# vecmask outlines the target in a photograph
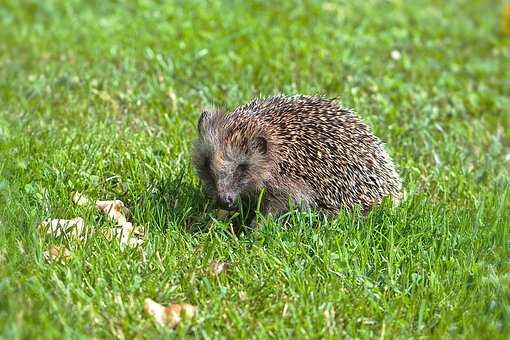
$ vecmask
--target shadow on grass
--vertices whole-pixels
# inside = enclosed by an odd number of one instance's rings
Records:
[[[164,232],[169,228],[173,228],[177,227],[184,230],[195,231],[201,231],[206,229],[207,225],[207,215],[211,211],[210,202],[203,191],[199,187],[192,184],[183,172],[172,178],[162,178],[157,180],[149,186],[139,199],[135,206],[142,207],[140,219],[149,223]]]
[[[144,224],[146,223],[165,233],[170,227],[194,234],[198,234],[210,231],[211,228],[216,228],[220,231],[223,224],[226,232],[238,235],[243,232],[250,233],[254,229],[249,225],[256,216],[256,203],[247,201],[243,203],[240,211],[226,216],[218,216],[218,210],[214,202],[199,185],[191,182],[190,177],[185,170],[172,177],[159,179],[149,186],[136,203],[135,206],[139,207],[136,218]],[[313,211],[306,212],[293,209],[285,214],[274,218],[274,222],[285,229],[292,225],[306,224],[313,228],[317,228],[329,224],[352,224],[356,221],[362,226],[366,224],[384,225],[386,219],[394,214],[390,213],[392,204],[386,199],[382,204],[373,208],[370,212],[364,211],[359,206],[349,210],[344,210],[336,214]],[[215,218],[219,223],[213,224]]]
[[[190,233],[195,234],[206,232],[211,229],[211,223],[214,218],[225,223],[232,230],[237,233],[247,229],[247,225],[255,215],[254,209],[243,209],[250,212],[246,214],[242,212],[236,213],[230,217],[218,217],[218,210],[213,201],[200,186],[193,183],[189,180],[189,176],[184,172],[173,178],[164,178],[156,181],[144,192],[135,205],[142,208],[137,215],[138,220],[146,222],[165,232],[170,228],[177,228]]]

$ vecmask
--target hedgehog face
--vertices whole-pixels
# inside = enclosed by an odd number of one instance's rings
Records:
[[[232,210],[236,209],[241,200],[258,194],[263,187],[264,180],[268,174],[268,157],[267,142],[265,138],[255,134],[247,134],[245,130],[241,131],[232,125],[227,124],[224,120],[220,121],[205,117],[203,113],[199,123],[199,137],[195,145],[194,156],[194,162],[199,176],[206,186],[209,192],[223,209]]]

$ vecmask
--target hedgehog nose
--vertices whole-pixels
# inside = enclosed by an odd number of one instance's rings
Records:
[[[231,194],[223,194],[225,195],[220,195],[218,198],[218,202],[220,206],[224,209],[229,210],[233,210],[235,206],[234,203],[234,196]]]

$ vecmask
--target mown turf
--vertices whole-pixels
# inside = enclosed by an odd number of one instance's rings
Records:
[[[510,39],[501,35],[502,2],[480,1],[247,2],[157,1],[31,1],[3,0],[0,7],[0,338],[44,338],[192,336],[201,338],[296,337],[506,338],[510,337]],[[212,103],[231,108],[256,96],[278,93],[330,94],[360,113],[387,144],[405,181],[405,199],[399,208],[381,207],[366,217],[351,212],[329,221],[307,213],[291,213],[285,231],[281,221],[263,220],[258,231],[233,234],[228,221],[217,221],[190,165],[190,151],[200,107]],[[139,249],[121,250],[118,245],[97,234],[83,243],[40,235],[35,227],[44,219],[81,216],[101,230],[112,226],[92,209],[72,206],[69,195],[76,189],[94,198],[120,198],[132,209],[132,220],[149,228],[145,244]],[[200,307],[198,317],[172,331],[158,326],[142,312],[146,296],[163,303],[188,302]],[[47,263],[41,254],[52,244],[64,244],[74,255],[67,264]],[[231,272],[215,279],[206,272],[212,260],[229,261]]]

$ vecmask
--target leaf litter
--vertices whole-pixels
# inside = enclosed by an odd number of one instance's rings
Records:
[[[209,265],[209,273],[213,276],[219,276],[219,275],[228,271],[230,267],[230,264],[220,261],[212,261]]]
[[[49,262],[58,261],[64,262],[70,259],[72,255],[70,251],[66,247],[53,245],[48,248],[48,250],[43,253],[43,258],[44,256],[45,260]]]
[[[140,226],[134,226],[127,218],[129,211],[121,200],[100,200],[93,202],[91,199],[79,192],[74,192],[71,198],[74,204],[78,206],[86,206],[94,204],[97,209],[111,220],[116,223],[116,228],[108,231],[106,236],[110,239],[115,238],[119,240],[121,246],[137,246],[143,244],[144,229]],[[197,313],[197,307],[187,303],[173,304],[166,306],[158,303],[150,298],[146,298],[144,302],[144,309],[147,314],[153,317],[156,322],[162,326],[175,329],[182,320],[190,320],[194,318]],[[77,217],[69,220],[63,219],[52,219],[42,222],[38,227],[44,229],[46,233],[57,237],[63,235],[71,235],[81,240],[85,239],[87,230],[83,217]],[[49,262],[54,261],[66,261],[70,259],[72,255],[67,247],[51,245],[43,254],[44,258]],[[209,265],[209,271],[210,275],[217,276],[228,271],[230,267],[229,263],[218,261],[212,261]]]
[[[190,320],[196,315],[197,311],[196,307],[190,304],[185,303],[179,304],[171,304],[170,306],[166,307],[160,304],[149,298],[146,298],[144,302],[144,309],[146,313],[154,318],[154,319],[159,325],[171,328],[176,328],[179,323],[183,320]]]
[[[109,230],[104,235],[110,240],[117,239],[121,247],[135,247],[143,244],[144,228],[141,226],[135,226],[128,220],[126,216],[130,212],[121,200],[99,200],[93,203],[97,209],[111,220],[116,223],[116,228]],[[86,239],[88,227],[85,224],[83,217],[77,217],[69,220],[63,219],[51,219],[44,221],[39,225],[39,229],[45,231],[46,233],[55,237],[59,237],[63,235],[75,237],[80,240]],[[78,192],[74,192],[71,197],[74,204],[78,206],[85,206],[93,204],[92,200],[83,194]]]

